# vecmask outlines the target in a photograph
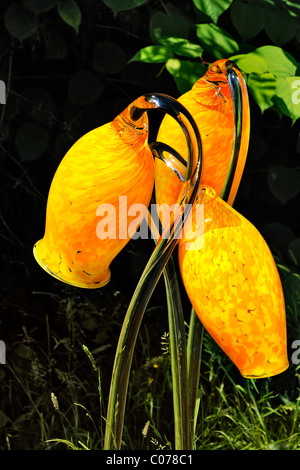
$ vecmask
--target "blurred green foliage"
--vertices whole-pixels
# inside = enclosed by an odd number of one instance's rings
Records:
[[[249,156],[237,203],[243,199],[242,212],[261,228],[267,223],[277,222],[289,227],[299,239],[297,201],[299,194],[299,166],[300,68],[298,60],[300,45],[299,3],[295,0],[190,0],[183,3],[178,0],[166,2],[155,0],[86,0],[20,0],[13,2],[3,0],[1,4],[0,60],[0,79],[5,82],[7,89],[7,104],[0,109],[0,140],[6,177],[4,199],[12,188],[27,196],[32,195],[39,210],[31,212],[31,222],[25,226],[11,219],[10,211],[3,215],[6,225],[4,232],[9,242],[15,244],[18,239],[30,244],[42,229],[42,219],[39,214],[45,211],[40,199],[46,197],[51,179],[58,163],[73,142],[86,132],[112,119],[134,99],[145,92],[160,91],[176,97],[190,89],[198,78],[204,74],[209,64],[219,58],[232,58],[244,73],[250,96],[252,123]],[[286,247],[284,255],[292,254],[292,262],[299,260],[298,243]],[[276,249],[277,233],[267,240]]]

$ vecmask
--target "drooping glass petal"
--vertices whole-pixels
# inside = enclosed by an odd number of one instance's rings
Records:
[[[271,376],[284,371],[288,366],[286,335],[286,322],[284,296],[278,271],[269,247],[259,232],[250,222],[217,196],[214,190],[202,187],[189,218],[194,217],[185,225],[183,238],[179,242],[179,261],[182,278],[188,295],[193,306],[203,325],[217,343],[238,368],[243,376],[249,378],[257,378]],[[203,204],[204,217],[197,220],[195,209],[197,204]]]
[[[62,160],[55,174],[50,188],[47,205],[45,233],[43,238],[34,245],[34,256],[41,267],[59,280],[78,287],[93,288],[104,286],[110,279],[110,263],[127,243],[134,232],[129,230],[130,226],[137,218],[136,214],[128,215],[128,209],[134,204],[140,204],[147,208],[152,194],[154,182],[154,166],[153,157],[148,144],[148,122],[146,112],[134,125],[130,120],[128,107],[115,120],[87,133],[74,144]]]
[[[218,196],[221,194],[231,164],[233,160],[233,152],[236,163],[235,172],[227,202],[231,205],[233,204],[243,171],[248,149],[250,126],[250,118],[248,96],[246,85],[242,75],[237,67],[230,61],[223,59],[213,63],[203,77],[198,80],[190,91],[178,98],[179,102],[184,105],[194,118],[200,132],[203,150],[201,183],[214,188]],[[184,176],[184,165],[171,154],[164,153],[169,165],[159,159],[155,159],[155,182],[156,200],[158,204],[166,203],[170,206],[176,202],[181,186],[181,181],[176,172]],[[162,122],[158,133],[157,140],[171,146],[186,160],[187,150],[184,138],[177,123],[169,116],[165,116]],[[233,78],[236,82],[237,94],[232,85]],[[240,112],[240,116],[236,116],[237,108]]]

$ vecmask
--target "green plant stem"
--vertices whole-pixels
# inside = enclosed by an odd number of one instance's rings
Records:
[[[195,431],[199,406],[197,406],[200,378],[200,371],[202,352],[204,328],[197,315],[194,309],[192,307],[189,329],[187,348],[187,364],[188,368],[187,373],[188,379],[187,379],[189,394],[189,420],[191,424],[193,440],[194,440]]]
[[[175,450],[190,450],[192,445],[192,434],[191,423],[189,417],[189,395],[187,375],[187,361],[186,346],[185,329],[183,312],[177,275],[172,257],[164,271],[164,276],[166,289],[168,312],[170,344],[173,395],[174,417],[175,439]]]
[[[196,123],[188,111],[178,102],[172,98],[165,95],[157,94],[144,96],[144,108],[137,108],[134,102],[127,115],[133,121],[137,121],[151,104],[153,109],[160,109],[171,115],[180,125],[187,140],[189,155],[185,179],[178,200],[180,207],[184,208],[186,203],[190,203],[182,218],[182,213],[174,211],[171,224],[167,229],[169,236],[164,233],[160,237],[139,281],[127,311],[121,331],[115,357],[110,390],[104,444],[104,450],[121,448],[121,444],[128,384],[133,354],[140,325],[150,298],[162,274],[177,243],[178,237],[181,232],[192,205],[196,197],[200,181],[202,162],[202,149],[201,138]],[[192,184],[193,155],[197,155],[194,183]],[[196,138],[193,143],[188,130],[192,130]],[[171,298],[169,296],[169,305]]]
[[[170,350],[172,379],[174,420],[175,450],[182,450],[191,449],[192,441],[192,430],[189,418],[189,398],[187,376],[187,360],[185,332],[185,325],[178,278],[173,256],[172,255],[163,272],[166,292],[168,313],[169,330]],[[155,225],[150,213],[148,213],[148,221],[149,225],[152,229],[152,236],[157,244],[159,237],[159,229]]]
[[[139,329],[149,300],[178,240],[174,239],[170,240],[160,239],[153,252],[140,279],[130,303],[125,317],[119,338],[111,382],[110,392],[107,415],[106,429],[104,443],[104,450],[120,449],[121,443],[128,383],[134,350]]]

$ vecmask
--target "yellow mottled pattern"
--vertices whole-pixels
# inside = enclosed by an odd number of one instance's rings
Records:
[[[91,131],[79,139],[67,153],[61,162],[54,176],[49,193],[47,206],[45,236],[34,246],[34,255],[39,264],[48,272],[60,280],[78,287],[95,288],[105,285],[110,279],[109,265],[130,239],[127,229],[119,236],[119,221],[125,222],[125,230],[137,216],[127,216],[127,209],[133,204],[138,203],[148,206],[152,194],[154,182],[154,166],[153,157],[147,142],[147,121],[143,128],[136,129],[117,118],[113,123],[109,123]],[[116,238],[99,239],[96,232],[98,224],[106,215],[107,219],[107,229],[115,224]],[[97,214],[97,208],[103,204],[110,204],[115,209],[107,213]],[[119,211],[119,196],[127,196],[127,207],[123,206]]]
[[[212,188],[201,189],[197,202],[204,204],[204,225],[199,224],[197,236],[195,220],[189,229],[194,231],[186,234],[179,243],[179,259],[181,274],[188,296],[203,325],[217,343],[238,368],[244,377],[257,378],[275,375],[288,368],[286,336],[286,322],[284,298],[280,279],[275,262],[267,244],[256,228],[246,219],[216,195]],[[192,249],[191,240],[195,242],[194,240],[203,238],[203,245],[201,249]]]
[[[214,62],[203,77],[197,81],[191,90],[177,99],[191,113],[198,127],[201,136],[203,152],[201,183],[214,188],[217,194],[220,195],[228,172],[232,154],[234,129],[233,103],[225,66],[226,60],[222,59]],[[156,200],[158,204],[165,203],[171,205],[175,203],[179,194],[181,185],[180,180],[168,166],[160,160],[155,159],[155,182]],[[250,126],[250,120],[248,96],[246,86],[241,73],[237,70],[238,77],[242,92],[243,111],[242,120],[242,137],[238,165],[229,198],[228,203],[233,204],[243,171],[248,149]],[[183,158],[187,159],[187,149],[185,137],[180,127],[176,121],[167,115],[163,120],[160,127],[157,140],[173,147]],[[164,156],[171,162],[172,166],[184,175],[182,164],[177,164],[169,153]]]

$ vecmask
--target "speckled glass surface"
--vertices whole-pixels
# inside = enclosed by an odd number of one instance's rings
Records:
[[[220,195],[227,175],[231,159],[234,140],[234,119],[233,100],[226,70],[226,60],[222,59],[213,63],[204,76],[197,81],[191,90],[177,99],[192,115],[200,132],[203,150],[201,183],[211,187]],[[229,196],[228,203],[233,204],[243,171],[248,150],[250,127],[250,118],[248,96],[246,85],[241,73],[236,69],[242,94],[242,133],[241,144],[237,168]],[[181,186],[180,180],[172,170],[160,160],[155,159],[155,182],[156,200],[158,204],[165,203],[171,206],[177,201]],[[185,138],[178,124],[174,119],[167,115],[162,122],[158,134],[157,140],[172,147],[187,161],[187,148]],[[166,154],[165,158],[170,162],[171,166],[184,175],[185,171],[184,166],[177,161],[171,154]]]
[[[244,377],[257,378],[275,375],[287,369],[288,365],[286,338],[286,322],[284,298],[280,279],[274,259],[266,242],[256,228],[246,219],[216,195],[211,188],[202,188],[196,202],[204,204],[204,225],[197,227],[198,235],[193,236],[186,231],[185,236],[179,243],[179,261],[182,278],[189,298],[206,330],[238,368]],[[197,237],[203,237],[203,245],[201,249],[186,249],[188,244]],[[196,234],[195,221],[190,225]]]
[[[105,285],[110,279],[109,264],[127,243],[132,235],[125,231],[136,218],[136,215],[128,216],[127,211],[132,204],[142,204],[148,206],[152,194],[154,182],[154,166],[153,157],[148,145],[147,115],[145,114],[142,121],[133,126],[127,120],[127,109],[113,121],[87,133],[75,143],[62,160],[54,176],[48,196],[45,233],[43,238],[34,245],[34,256],[43,269],[61,281],[80,287],[95,288]],[[115,223],[116,238],[98,239],[97,226],[101,218],[97,214],[98,207],[103,204],[112,205],[114,209],[107,216],[108,226],[111,218],[111,227]],[[126,207],[119,204],[119,196],[127,196]],[[119,234],[120,223],[123,228],[121,238]]]

